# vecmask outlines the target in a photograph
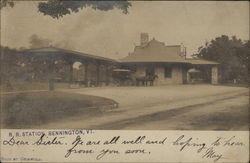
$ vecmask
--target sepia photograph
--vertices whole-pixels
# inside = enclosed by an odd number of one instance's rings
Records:
[[[174,1],[82,0],[1,0],[0,7],[1,16],[0,21],[1,26],[0,45],[1,52],[0,67],[0,162],[128,162],[215,163],[249,163],[249,64],[250,52],[249,29],[249,1]]]
[[[249,29],[249,1],[128,1],[124,0],[114,1],[66,1],[60,0],[28,1],[1,0],[1,67],[0,72],[1,84],[1,129],[84,129],[107,130],[162,130],[249,131],[249,62],[250,52]]]

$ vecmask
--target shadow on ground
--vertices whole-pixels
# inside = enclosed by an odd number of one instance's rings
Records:
[[[52,92],[46,91],[48,92],[39,92],[21,93],[17,93],[1,95],[2,110],[1,111],[1,128],[31,128],[35,126],[52,122],[73,116],[80,115],[84,118],[85,117],[102,115],[105,109],[112,109],[117,107],[118,103],[113,100],[106,98],[94,96],[69,93],[52,91]]]

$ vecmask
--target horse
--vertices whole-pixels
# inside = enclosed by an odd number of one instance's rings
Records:
[[[139,86],[140,82],[141,82],[143,86],[148,86],[148,82],[150,82],[150,86],[153,86],[154,80],[158,78],[158,76],[156,75],[146,75],[148,76],[140,77],[136,77],[136,85]]]
[[[154,74],[155,75],[150,75],[146,76],[146,83],[145,83],[147,87],[149,81],[150,86],[153,86],[154,84],[154,80],[158,78],[158,76]]]
[[[141,82],[143,86],[146,86],[146,77],[136,77],[136,86],[139,86],[140,82]]]

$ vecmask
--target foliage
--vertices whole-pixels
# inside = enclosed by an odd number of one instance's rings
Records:
[[[7,6],[14,7],[14,3],[13,0],[1,0],[0,5],[0,9],[2,9],[2,8]]]
[[[44,47],[48,47],[52,44],[52,40],[48,39],[42,38],[35,34],[34,34],[32,35],[31,35],[29,39],[30,47],[31,48],[37,48]]]
[[[1,65],[1,72],[0,70],[1,75],[1,79],[10,79],[13,76],[15,76],[15,70],[18,70],[19,65],[19,57],[17,55],[17,50],[15,49],[11,49],[7,47],[0,47],[1,53],[1,57],[0,61]],[[4,80],[6,81],[8,80]]]
[[[14,82],[21,81],[34,82],[32,81],[41,82],[47,82],[49,77],[48,74],[50,74],[51,70],[49,69],[51,64],[46,57],[43,57],[30,54],[16,49],[12,49],[8,47],[4,47],[0,46],[1,52],[1,60],[0,58],[1,67],[0,74],[1,84],[6,85],[10,88],[7,89],[12,89],[13,83]],[[69,72],[68,67],[68,63],[60,62],[60,59],[57,64],[56,62],[55,65],[55,72],[57,76],[67,80],[67,76]]]
[[[132,4],[125,0],[107,1],[85,0],[80,1],[70,0],[67,1],[63,0],[50,0],[47,2],[40,2],[38,6],[39,11],[45,15],[48,15],[54,18],[58,18],[57,19],[64,16],[65,15],[78,12],[79,10],[84,8],[86,7],[90,7],[93,9],[97,10],[106,11],[111,10],[115,8],[122,10],[124,14],[127,14],[128,13],[128,9],[131,5]]]
[[[68,14],[80,12],[78,11],[84,8],[89,7],[90,7],[95,10],[99,10],[104,11],[112,10],[116,8],[120,10],[125,14],[129,13],[128,12],[128,8],[133,5],[131,5],[131,3],[126,0],[116,0],[112,1],[106,0],[101,1],[97,0],[49,0],[45,2],[40,2],[38,5],[38,11],[44,14],[44,15],[48,15],[52,17],[52,18],[56,18],[58,19]],[[1,0],[0,7],[0,9],[7,6],[14,7],[14,0]]]
[[[246,83],[248,80],[249,57],[250,55],[250,41],[244,42],[242,40],[238,39],[234,36],[230,38],[227,36],[223,35],[220,37],[218,37],[208,42],[203,46],[199,47],[198,52],[198,53],[192,56],[196,57],[213,61],[216,61],[220,63],[220,67],[221,81],[224,82],[229,82],[235,80],[238,82],[242,83]]]

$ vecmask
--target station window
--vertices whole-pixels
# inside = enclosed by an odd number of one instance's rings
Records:
[[[151,76],[155,74],[155,71],[153,67],[147,67],[146,70],[146,76]]]
[[[170,66],[166,66],[165,69],[165,78],[171,78],[172,76],[172,68]]]

